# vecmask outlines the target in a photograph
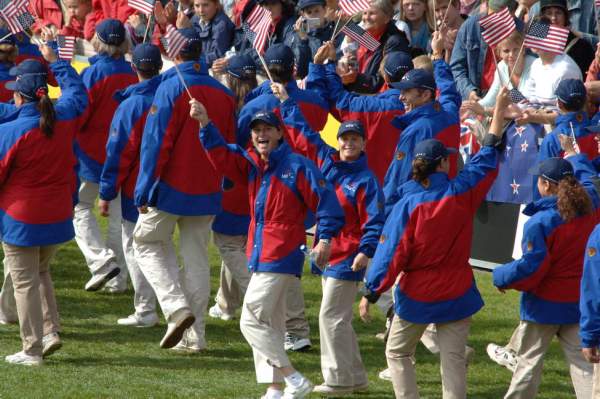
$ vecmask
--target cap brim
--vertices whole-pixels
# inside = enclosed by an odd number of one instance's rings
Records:
[[[12,91],[17,91],[16,85],[16,81],[10,81],[6,83],[5,84],[5,88]]]
[[[390,85],[392,87],[401,90],[406,90],[419,87],[419,86],[409,81],[400,81],[398,82],[391,82]]]
[[[528,173],[532,175],[537,176],[541,175],[540,167],[541,163],[537,163],[537,164],[528,169]]]
[[[275,127],[279,127],[279,123],[277,121],[274,125],[273,121],[268,118],[259,117],[255,117],[257,118],[252,119],[249,125],[250,128],[253,128],[254,125],[259,122],[262,122],[268,125]]]
[[[19,72],[18,74],[18,66],[14,66],[9,69],[9,75],[12,76],[18,76]]]
[[[447,150],[448,154],[453,154],[458,153],[458,150],[455,148],[450,147],[446,147],[446,152]]]
[[[594,126],[589,126],[585,127],[586,130],[593,133],[600,133],[600,125],[596,125]]]

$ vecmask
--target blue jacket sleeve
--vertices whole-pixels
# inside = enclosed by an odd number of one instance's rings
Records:
[[[494,181],[496,174],[498,162],[498,152],[496,148],[491,146],[484,146],[463,168],[452,182],[457,192],[470,192],[472,210],[476,211],[486,195]]]
[[[336,150],[331,147],[321,138],[320,134],[311,130],[308,124],[295,101],[291,98],[281,103],[280,110],[286,129],[286,136],[290,145],[294,151],[306,157],[314,162],[320,169],[325,159]]]
[[[598,209],[600,206],[600,179],[597,174],[596,170],[592,161],[588,160],[587,155],[579,154],[565,158],[573,165],[575,176],[579,182],[581,182],[588,192],[595,208]]]
[[[50,68],[54,74],[61,89],[61,94],[55,105],[55,111],[58,119],[73,119],[82,115],[85,111],[88,104],[88,98],[86,89],[81,78],[70,64],[65,61],[60,60],[50,64]]]
[[[556,157],[560,156],[561,150],[560,144],[556,136],[557,134],[556,129],[553,131],[544,138],[540,147],[538,155],[538,162],[552,157]]]
[[[385,220],[383,205],[384,201],[383,192],[376,178],[372,176],[367,181],[364,187],[361,191],[357,201],[358,214],[361,225],[362,235],[359,246],[359,251],[366,255],[367,257],[372,258],[376,250],[381,233]]]
[[[600,248],[600,226],[596,226],[590,236],[586,247],[580,293],[580,329],[579,333],[581,340],[581,346],[584,348],[592,348],[600,346],[600,254],[598,251]]]
[[[456,115],[457,122],[459,117],[459,110],[462,102],[461,97],[457,90],[452,72],[448,64],[442,60],[437,60],[433,62],[435,82],[440,92],[439,99],[438,100],[444,110],[452,115]]]
[[[330,68],[330,64],[322,65],[318,64],[314,64],[311,62],[308,66],[308,74],[306,80],[306,89],[315,91],[319,93],[319,95],[329,103],[332,100],[328,92],[328,88],[326,78],[326,68]],[[335,69],[335,66],[332,62],[331,64]]]
[[[235,144],[227,144],[215,125],[211,123],[205,127],[201,129],[199,137],[206,154],[214,168],[228,178],[237,183],[248,184],[248,173],[251,163],[246,159],[244,150],[239,146]]]

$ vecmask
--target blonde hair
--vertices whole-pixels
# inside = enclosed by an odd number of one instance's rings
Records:
[[[431,9],[434,7],[430,7],[427,0],[417,0],[425,5],[425,10],[423,15],[424,19],[427,24],[430,31],[435,31],[435,18],[434,14],[436,13]],[[403,21],[408,23],[410,21],[407,21],[403,14],[403,4],[404,0],[400,0],[400,19]]]
[[[427,71],[432,73],[433,71],[433,65],[431,60],[429,56],[427,55],[421,55],[414,58],[413,59],[413,63],[414,69],[422,69],[427,70]]]
[[[496,45],[496,48],[501,48],[499,47],[504,46],[513,43],[518,45],[519,46],[523,43],[524,39],[524,35],[520,32],[516,30],[515,30],[507,37],[501,41]]]
[[[96,32],[93,37],[90,41],[95,51],[100,54],[105,54],[113,58],[119,58],[123,56],[129,52],[131,47],[131,42],[130,38],[127,33],[125,39],[120,45],[113,45],[107,44],[101,41]]]

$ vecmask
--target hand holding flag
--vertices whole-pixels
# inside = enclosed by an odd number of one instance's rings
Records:
[[[480,19],[481,34],[485,42],[491,47],[496,45],[507,37],[516,30],[515,20],[506,6],[503,10],[490,14]]]

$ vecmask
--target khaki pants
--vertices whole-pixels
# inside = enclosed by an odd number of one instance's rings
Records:
[[[386,347],[386,354],[388,365],[391,371],[394,390],[396,398],[409,399],[419,398],[414,365],[412,361],[416,347],[420,339],[428,325],[408,322],[395,315],[393,319]],[[439,343],[443,394],[443,399],[466,399],[466,369],[465,347],[470,327],[471,317],[459,321],[444,323],[435,323]]]
[[[301,283],[301,277],[296,277],[291,282],[286,295],[287,308],[285,325],[286,327],[286,332],[301,338],[309,338],[310,330],[305,314],[305,308],[304,295]]]
[[[165,316],[169,322],[174,313],[181,309],[190,309],[197,320],[186,333],[188,339],[201,346],[205,346],[205,315],[210,293],[210,272],[208,260],[208,246],[213,216],[181,216],[172,214],[150,207],[146,214],[141,214],[134,229],[134,249],[138,265],[154,291]],[[176,224],[179,228],[180,244],[180,253],[183,260],[183,269],[179,269],[172,239]]]
[[[247,236],[243,235],[235,236],[227,235],[213,232],[213,240],[218,249],[222,259],[220,275],[220,285],[215,300],[221,310],[225,313],[233,316],[241,304],[250,280],[250,274],[247,267],[246,246]]]
[[[600,398],[600,364],[597,363],[592,366],[594,366],[593,385],[592,394],[592,398]]]
[[[587,362],[580,351],[579,324],[556,325],[532,323],[534,322],[521,321],[521,343],[518,353],[518,362],[505,398],[517,398],[530,399],[536,396],[541,379],[543,364],[543,358],[554,336],[558,338],[569,366],[572,382],[578,399],[587,399],[592,398],[592,387],[593,365]]]
[[[16,304],[14,296],[14,291],[12,279],[7,265],[5,261],[3,266],[4,274],[4,278],[1,290],[0,291],[0,318],[8,322],[16,322],[18,318],[16,307]]]
[[[257,272],[252,274],[244,300],[240,322],[241,332],[252,348],[257,379],[257,383],[282,383],[284,379],[278,368],[290,366],[291,364],[284,348],[286,303],[286,292],[297,278],[296,276],[289,274],[261,272]]]
[[[110,203],[108,222],[108,231],[106,241],[102,236],[94,211],[95,205],[99,192],[99,184],[87,181],[82,181],[78,193],[79,201],[74,210],[74,217],[73,222],[75,230],[75,239],[86,260],[88,266],[92,274],[103,273],[112,263],[120,267],[120,274],[108,282],[106,286],[122,290],[126,289],[127,277],[127,270],[125,266],[121,237],[121,212],[120,195]]]
[[[51,259],[58,249],[58,245],[53,245],[37,247],[20,247],[2,243],[5,257],[5,264],[9,269],[14,287],[14,291],[20,328],[20,333],[23,345],[23,351],[29,355],[42,356],[42,340],[44,333],[59,331],[58,314],[53,286],[48,269]],[[47,298],[43,302],[42,298]]]
[[[322,277],[322,288],[323,294],[319,316],[319,324],[321,355],[321,368],[325,384],[331,386],[353,387],[368,384],[368,379],[361,358],[356,336],[352,326],[353,312],[353,306],[358,290],[359,282],[342,280],[329,277]]]
[[[122,235],[123,249],[129,274],[134,290],[134,302],[135,314],[140,317],[151,315],[156,313],[156,296],[151,286],[143,274],[135,258],[133,246],[133,232],[136,224],[123,219],[122,224]]]

